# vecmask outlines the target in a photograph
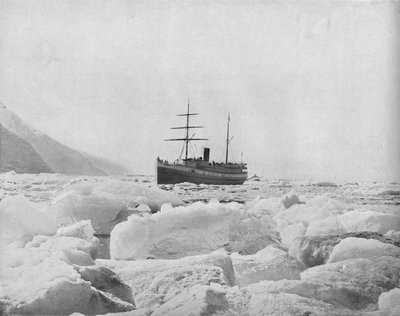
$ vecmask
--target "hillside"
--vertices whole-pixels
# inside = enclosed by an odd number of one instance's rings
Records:
[[[0,172],[14,171],[18,173],[48,173],[52,172],[51,168],[45,163],[40,155],[36,153],[32,146],[27,142],[9,131],[0,124]]]
[[[125,175],[131,173],[131,171],[125,167],[117,163],[107,160],[108,159],[98,157],[90,154],[84,153],[83,153],[95,167],[102,170],[108,174],[109,175]]]
[[[95,167],[86,157],[76,150],[70,148],[60,143],[43,133],[34,129],[26,123],[17,115],[11,111],[4,105],[0,105],[0,124],[2,124],[4,128],[26,142],[31,145],[34,150],[43,160],[46,165],[54,172],[69,175],[106,175],[106,173],[100,169]],[[9,141],[16,141],[16,138],[10,138]]]

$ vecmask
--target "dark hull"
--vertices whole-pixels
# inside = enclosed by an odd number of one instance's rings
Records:
[[[160,162],[157,162],[157,184],[174,184],[178,183],[187,182],[198,184],[205,184],[228,185],[238,185],[243,184],[247,177],[247,172],[245,171],[239,173],[237,172],[233,173],[228,170],[226,172],[203,170],[199,168],[180,165],[169,164]]]

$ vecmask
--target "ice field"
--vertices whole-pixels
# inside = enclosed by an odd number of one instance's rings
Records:
[[[17,174],[11,172],[0,174],[0,311],[5,314],[66,315],[90,314],[143,315],[400,315],[400,184],[314,181],[271,180],[254,177],[241,186],[214,186],[189,184],[156,186],[151,176],[100,177],[74,177],[57,174]]]

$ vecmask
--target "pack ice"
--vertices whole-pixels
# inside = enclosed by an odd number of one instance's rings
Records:
[[[127,221],[118,224],[111,233],[110,244],[110,250],[111,258],[121,260],[132,260],[153,258],[162,259],[171,259],[207,253],[223,248],[231,252],[239,252],[245,254],[250,254],[254,253],[270,244],[280,245],[279,233],[275,230],[275,226],[271,217],[260,219],[251,215],[240,205],[236,203],[223,204],[214,201],[210,203],[197,202],[185,207],[173,207],[169,205],[163,205],[159,213],[146,216],[130,216]]]
[[[240,316],[269,315],[399,315],[400,263],[400,209],[394,206],[349,204],[336,198],[340,192],[369,192],[367,188],[349,187],[338,185],[298,185],[288,180],[269,183],[262,180],[250,183],[251,188],[272,190],[274,194],[249,199],[242,204],[234,202],[224,203],[214,200],[184,204],[175,194],[142,184],[104,178],[93,178],[88,181],[73,181],[54,194],[48,206],[42,207],[20,196],[3,198],[0,204],[1,285],[0,290],[0,312],[6,314],[53,315],[175,315],[235,315]],[[233,200],[246,189],[246,183],[243,188],[229,188],[186,185],[184,192],[192,190],[194,200],[198,191],[204,196],[208,190],[215,192],[225,190],[224,198],[230,194]],[[99,241],[94,234],[110,234],[111,259],[98,259]],[[387,188],[378,187],[376,196],[388,198],[388,194],[379,194]],[[182,195],[181,185],[177,191]]]
[[[57,229],[54,219],[51,215],[35,210],[23,197],[3,199],[0,203],[1,227],[1,252],[2,256],[0,273],[1,281],[0,293],[1,301],[0,307],[3,313],[10,314],[69,314],[77,311],[90,314],[103,314],[110,311],[127,311],[135,309],[130,288],[123,283],[115,273],[108,269],[100,269],[93,264],[97,252],[98,240],[93,235],[94,231],[89,221],[83,221]],[[113,287],[106,287],[102,284],[113,284]]]
[[[107,181],[98,183],[100,182],[85,183],[79,182],[68,185],[63,188],[53,200],[47,211],[55,217],[60,225],[71,224],[81,220],[90,219],[95,230],[96,234],[109,235],[114,226],[118,223],[126,220],[130,215],[146,211],[145,204],[149,207],[151,211],[158,211],[163,203],[170,203],[175,206],[183,204],[177,196],[172,193],[163,191],[157,188],[150,188],[134,183],[129,183],[121,181]]]

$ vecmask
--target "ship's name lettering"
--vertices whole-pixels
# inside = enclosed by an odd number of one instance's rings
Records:
[[[200,174],[207,175],[217,176],[221,177],[222,175],[218,173],[203,171],[196,170],[192,169],[192,172]]]

